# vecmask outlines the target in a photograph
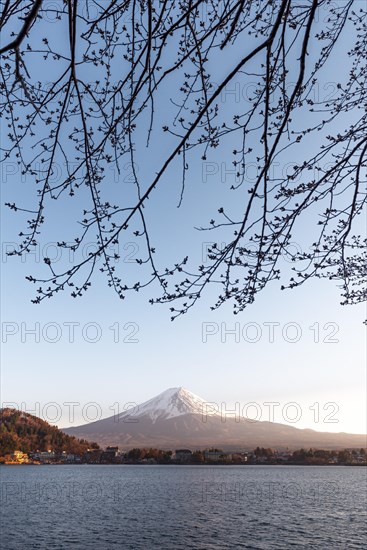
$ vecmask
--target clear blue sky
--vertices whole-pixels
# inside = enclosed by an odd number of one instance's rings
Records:
[[[229,305],[213,313],[209,310],[216,297],[214,286],[189,313],[172,323],[167,306],[150,306],[147,299],[157,295],[157,288],[130,295],[122,303],[109,288],[103,277],[98,275],[92,288],[83,299],[74,300],[65,293],[34,307],[29,300],[34,297],[34,287],[25,281],[25,275],[45,273],[42,256],[56,253],[51,243],[69,236],[73,237],[74,222],[83,206],[77,199],[66,198],[51,205],[52,216],[45,226],[39,257],[31,255],[23,259],[6,257],[5,253],[9,244],[17,241],[17,234],[24,228],[21,217],[5,209],[2,218],[2,350],[1,401],[19,404],[24,403],[27,411],[47,409],[46,403],[56,402],[64,413],[58,425],[68,425],[66,402],[76,402],[75,423],[83,423],[82,407],[91,402],[99,403],[103,416],[111,416],[113,403],[141,402],[170,387],[183,386],[207,400],[226,404],[258,402],[263,412],[262,420],[267,420],[268,410],[264,402],[280,402],[274,420],[285,422],[280,409],[289,402],[297,402],[301,408],[303,417],[294,425],[328,431],[366,432],[366,391],[364,306],[341,307],[339,291],[334,282],[314,281],[295,291],[280,292],[278,284],[274,283],[258,296],[254,305],[238,316],[233,316]],[[179,164],[173,165],[150,201],[147,217],[162,265],[179,259],[188,252],[199,264],[211,235],[196,232],[193,227],[205,224],[225,199],[234,208],[242,195],[224,193],[233,175],[221,176],[233,159],[227,154],[234,146],[230,141],[225,147],[208,158],[217,173],[203,177],[208,169],[195,155],[191,161],[182,209],[176,209],[180,193]],[[34,199],[34,184],[29,176],[24,180],[7,165],[2,175],[2,206],[7,200]],[[149,182],[159,161],[172,145],[169,137],[157,131],[151,148],[139,157],[138,168],[143,180]],[[116,267],[129,274],[134,270],[134,258],[139,256],[136,240],[129,237],[120,247],[121,258]],[[119,178],[115,182],[112,171],[105,184],[116,200],[129,191],[130,166],[126,163]],[[325,69],[319,92],[327,95],[339,77],[337,65],[330,63]],[[309,228],[306,220],[300,225],[298,242],[302,241]],[[279,171],[298,159],[282,158]],[[274,323],[274,342],[269,342],[269,323]],[[40,342],[26,330],[33,327],[40,333]],[[163,105],[175,89],[173,84],[161,100]],[[315,422],[315,403],[319,403],[320,415],[319,422]],[[227,59],[226,71],[235,63],[232,53]],[[225,329],[240,330],[240,336],[225,334]],[[341,51],[349,46],[345,36],[340,45]],[[222,108],[231,110],[231,101],[227,99]],[[328,415],[339,422],[324,422]],[[68,263],[66,252],[59,262]],[[69,337],[74,322],[74,339]]]

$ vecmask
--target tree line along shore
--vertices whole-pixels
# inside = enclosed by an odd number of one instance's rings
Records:
[[[228,452],[215,448],[211,448],[204,450],[178,449],[174,451],[151,448],[135,448],[128,451],[122,451],[117,447],[109,446],[102,450],[96,443],[81,454],[64,451],[58,452],[51,449],[26,453],[20,450],[16,450],[0,457],[0,464],[14,465],[77,464],[166,464],[199,465],[211,464],[224,465],[367,465],[367,456],[366,449],[347,449],[334,451],[319,449],[302,449],[291,451],[279,451],[274,449],[259,447],[247,452],[240,452],[236,451]]]

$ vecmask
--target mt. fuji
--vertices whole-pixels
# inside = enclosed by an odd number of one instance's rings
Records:
[[[193,414],[213,416],[218,416],[219,413],[215,412],[214,408],[209,406],[202,398],[183,388],[170,388],[153,398],[140,405],[135,410],[123,412],[120,416],[121,420],[128,417],[139,418],[148,416],[154,423],[159,420],[164,420],[177,417],[188,414]]]
[[[236,419],[232,416],[223,417],[219,412],[220,407],[212,404],[183,388],[179,387],[169,389],[143,403],[111,417],[80,426],[62,429],[67,434],[99,443],[101,446],[116,445],[125,450],[135,447],[151,447],[173,450],[177,448],[187,447],[193,449],[201,449],[213,446],[225,449],[249,450],[259,446],[276,448],[276,449],[310,447],[327,449],[360,448],[366,446],[366,436],[343,433],[329,433],[297,428],[289,425],[265,421],[256,421],[242,417]]]

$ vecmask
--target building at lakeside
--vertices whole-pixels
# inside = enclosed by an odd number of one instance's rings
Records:
[[[206,461],[213,462],[217,462],[225,460],[231,460],[231,455],[224,453],[224,451],[222,450],[216,449],[214,450],[205,450],[204,453],[204,460]]]
[[[109,446],[101,453],[100,458],[100,463],[103,464],[116,463],[120,463],[122,459],[122,455],[119,449],[119,447],[115,446]]]
[[[25,453],[19,450],[15,450],[14,452],[9,455],[7,460],[5,460],[5,464],[25,464],[29,463],[29,459],[28,454]]]
[[[188,449],[177,449],[179,450],[175,450],[174,457],[173,457],[175,461],[183,463],[192,461],[192,451]]]

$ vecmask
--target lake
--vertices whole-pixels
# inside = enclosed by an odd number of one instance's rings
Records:
[[[49,465],[45,466],[1,466],[1,547],[5,550],[36,549],[98,549],[105,550],[116,548],[123,550],[180,549],[276,549],[295,548],[348,549],[366,548],[366,505],[367,471],[366,467],[268,466],[241,466],[79,465],[61,466]]]

